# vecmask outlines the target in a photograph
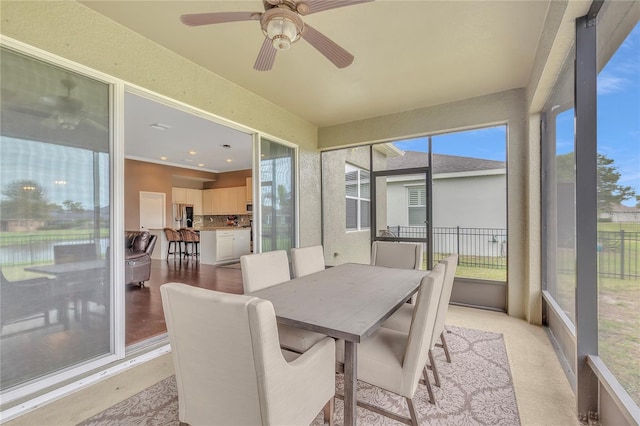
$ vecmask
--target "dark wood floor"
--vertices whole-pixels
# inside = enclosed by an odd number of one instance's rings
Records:
[[[219,267],[201,264],[193,259],[181,260],[170,258],[167,260],[153,260],[151,278],[143,288],[136,286],[128,286],[126,290],[126,346],[131,345],[166,332],[166,328],[159,289],[162,284],[170,282],[179,282],[199,287],[223,292],[239,294],[243,293],[241,270],[228,267]]]

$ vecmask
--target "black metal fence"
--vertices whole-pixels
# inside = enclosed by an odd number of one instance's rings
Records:
[[[95,243],[94,232],[89,232],[85,233],[75,233],[71,235],[67,233],[22,235],[3,235],[0,239],[0,266],[27,265],[34,264],[53,263],[54,259],[54,251],[53,247],[59,245],[80,244]],[[101,237],[99,240],[100,251],[103,257],[106,255],[106,250],[109,243],[107,237]]]
[[[433,238],[434,262],[441,260],[451,253],[457,253],[459,257],[459,265],[466,266],[499,269],[506,269],[507,263],[507,229],[491,228],[466,228],[458,227],[433,227]],[[388,231],[401,238],[426,238],[426,227],[410,226],[389,226]],[[426,250],[426,243],[424,249]]]
[[[635,279],[640,278],[640,232],[632,232],[622,230],[618,231],[598,231],[598,265],[599,275],[609,277],[621,279]]]
[[[506,229],[490,228],[433,227],[434,261],[438,261],[451,253],[457,253],[459,257],[459,265],[498,269],[506,269],[507,243],[507,233]],[[622,279],[635,279],[640,278],[640,232],[621,231],[598,231],[598,263],[600,276]],[[387,229],[397,237],[414,238],[426,238],[426,227],[398,226],[391,226]]]

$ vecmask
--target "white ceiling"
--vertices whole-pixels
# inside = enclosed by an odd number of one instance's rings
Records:
[[[203,118],[134,94],[125,93],[125,156],[128,158],[168,165],[212,172],[222,172],[252,169],[252,136]],[[163,130],[151,126],[158,124],[169,127]],[[226,143],[231,148],[223,148]]]
[[[184,26],[179,19],[181,14],[224,11],[264,11],[261,1],[130,1],[112,0],[81,2],[96,11],[227,79],[300,116],[320,127],[414,109],[526,86],[529,79],[549,0],[465,1],[427,1],[383,0],[340,8],[305,16],[304,20],[339,44],[355,56],[354,64],[339,70],[302,39],[287,52],[278,52],[273,69],[267,72],[253,71],[253,64],[264,39],[257,20],[195,27]]]

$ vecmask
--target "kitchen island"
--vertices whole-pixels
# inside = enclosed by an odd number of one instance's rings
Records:
[[[222,227],[218,228],[200,229],[200,263],[205,264],[216,265],[237,262],[241,255],[250,254],[251,250],[250,245],[250,228],[230,227]]]

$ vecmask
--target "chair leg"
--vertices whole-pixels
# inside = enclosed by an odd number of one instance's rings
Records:
[[[324,424],[328,424],[330,426],[334,426],[334,416],[335,402],[335,398],[333,397],[332,396],[325,406],[323,410],[323,420]]]
[[[429,402],[432,404],[435,404],[435,399],[431,385],[430,381],[429,380],[427,370],[424,366],[423,373],[425,377],[425,385],[426,385],[429,398]]]
[[[447,362],[450,363],[452,362],[450,354],[447,343],[446,341],[444,332],[442,332],[440,336],[441,342],[442,342],[442,346],[444,350]]]
[[[433,354],[433,351],[430,349],[428,353],[431,369],[433,373],[434,377],[435,385],[440,388],[440,380],[439,375],[435,361]]]
[[[418,423],[417,415],[413,402],[411,398],[406,398],[407,403],[410,415],[411,421],[412,426],[419,426],[419,421]]]

